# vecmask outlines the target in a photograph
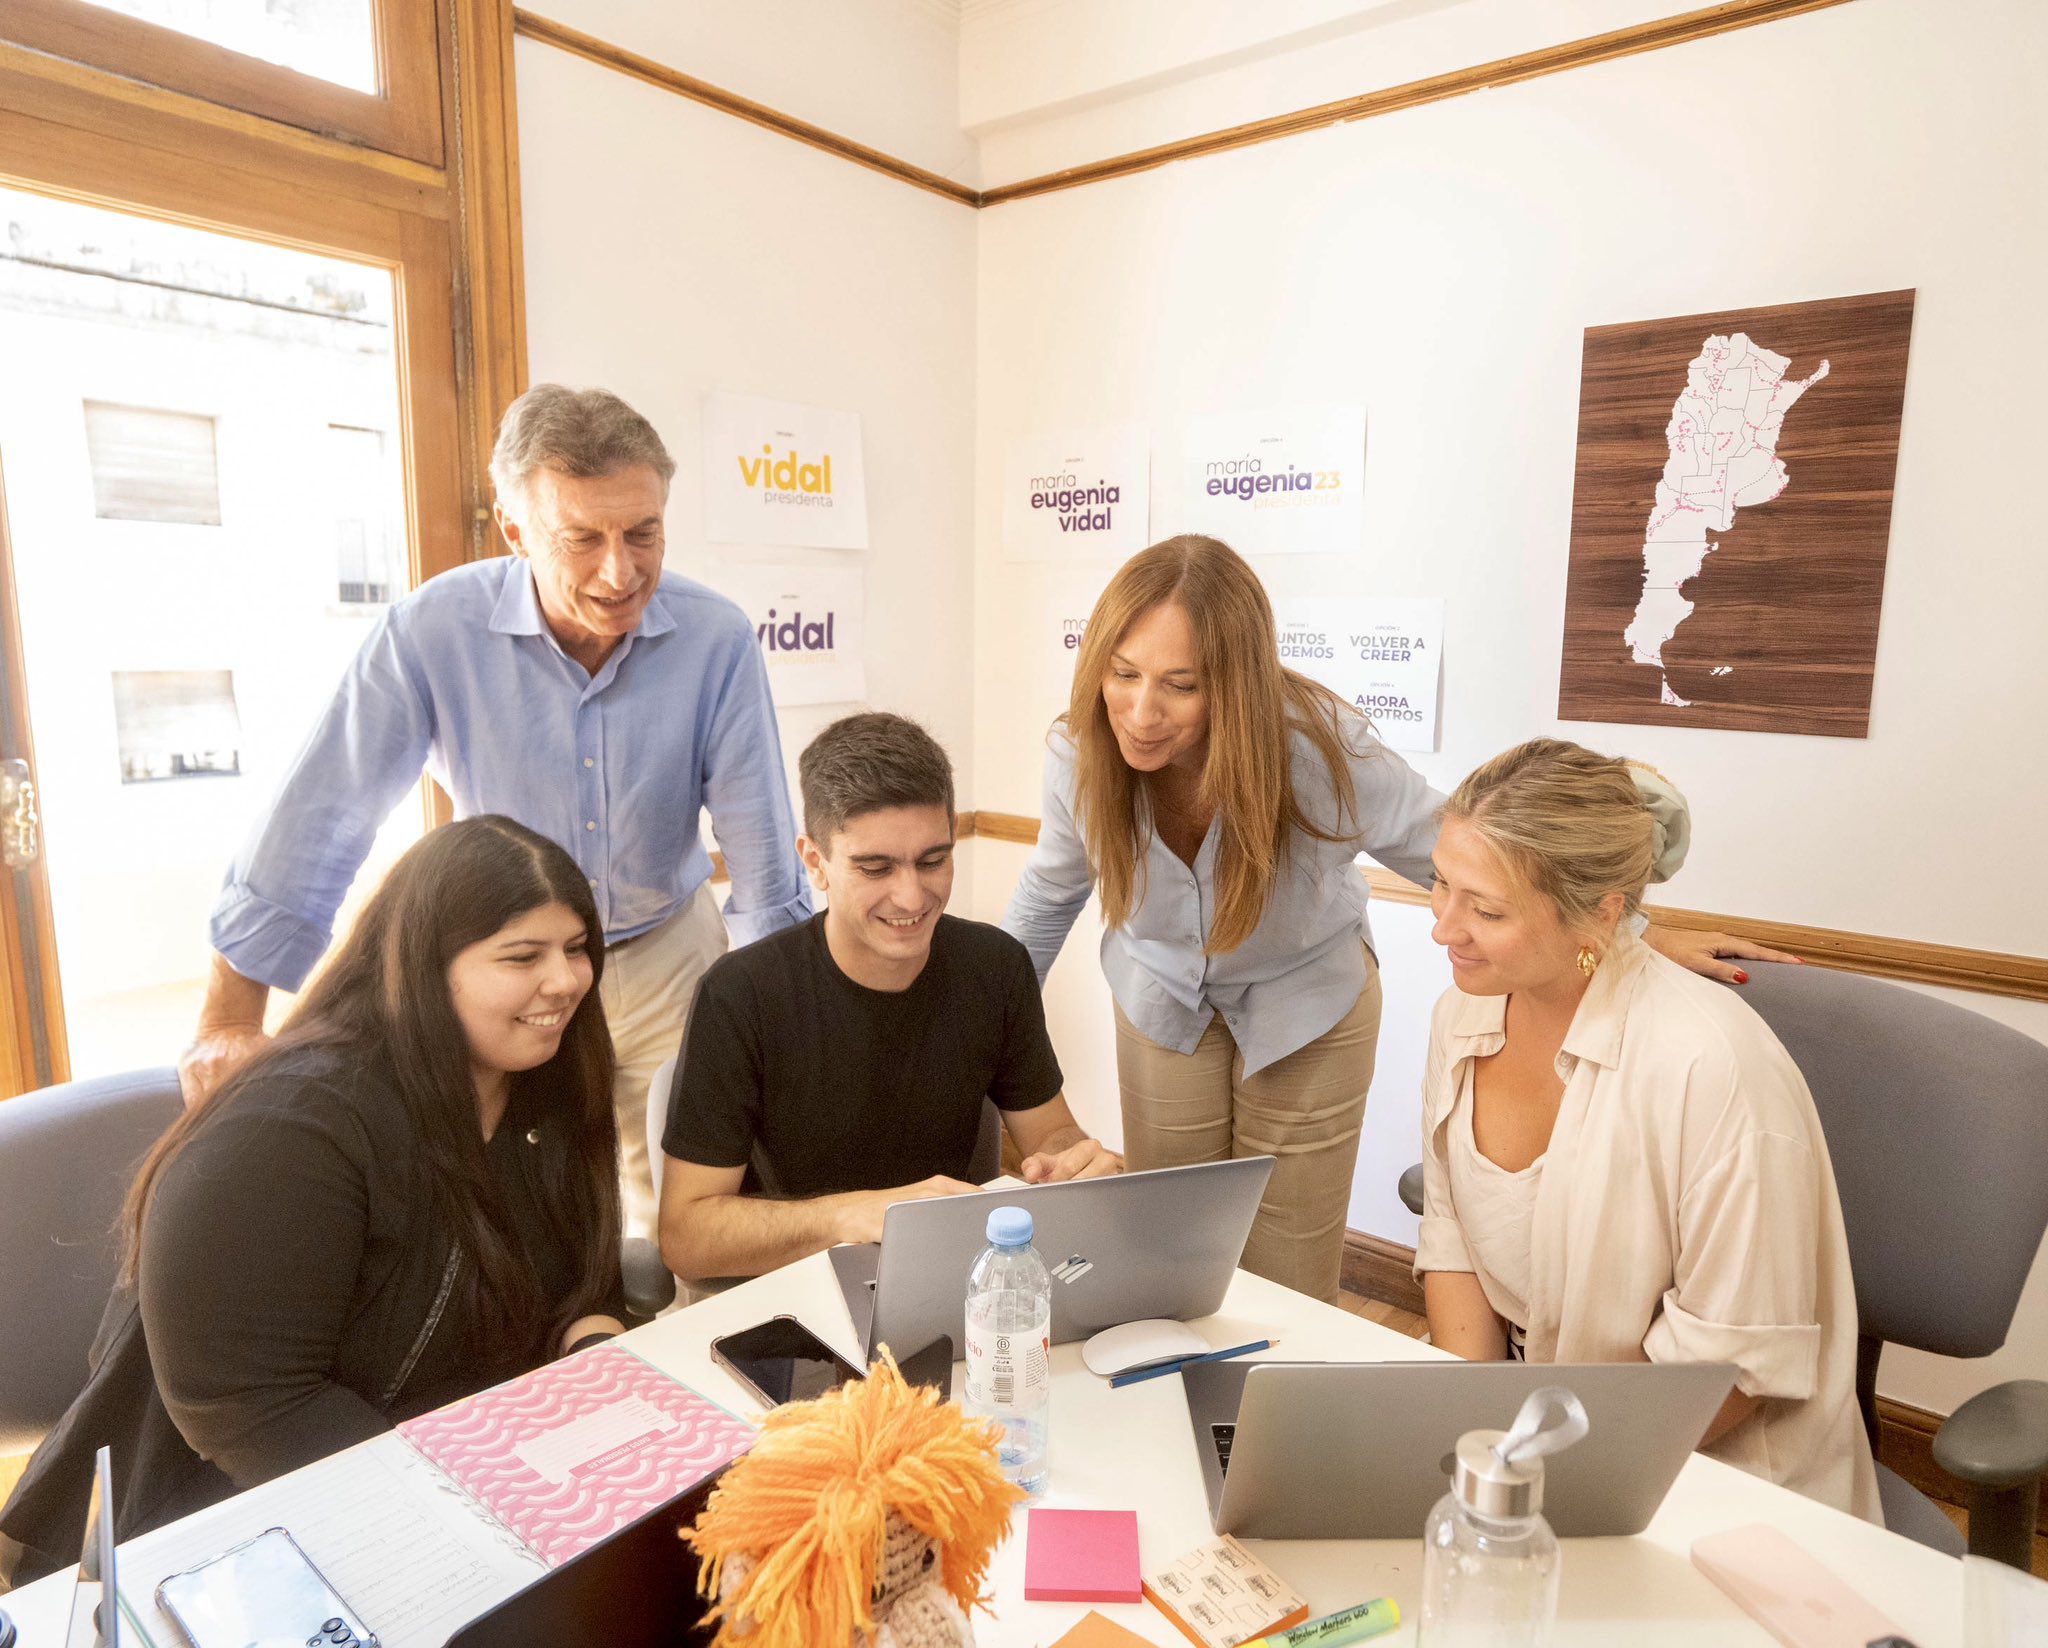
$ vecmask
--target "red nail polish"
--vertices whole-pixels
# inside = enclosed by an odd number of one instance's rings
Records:
[[[1739,985],[1749,983],[1749,976],[1746,971],[1738,970],[1734,975],[1734,981]]]

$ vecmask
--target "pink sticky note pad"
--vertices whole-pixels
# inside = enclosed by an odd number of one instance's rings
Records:
[[[1036,1601],[1089,1601],[1138,1602],[1142,1597],[1136,1516],[1134,1512],[1032,1508],[1029,1513],[1024,1597]]]

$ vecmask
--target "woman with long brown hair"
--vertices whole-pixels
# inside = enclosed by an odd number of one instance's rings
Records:
[[[111,1444],[117,1464],[116,1536],[126,1539],[621,1328],[617,1145],[611,1100],[612,1050],[596,985],[603,963],[603,933],[586,878],[562,848],[505,817],[480,816],[434,830],[399,860],[277,1038],[212,1096],[180,1117],[146,1157],[123,1210],[124,1258],[83,1393],[41,1446],[0,1516],[0,1565],[16,1583],[76,1559],[95,1448]]]
[[[1115,999],[1125,1158],[1133,1170],[1269,1153],[1277,1163],[1244,1255],[1244,1267],[1319,1298],[1335,1298],[1360,1126],[1374,1062],[1381,998],[1357,853],[1428,885],[1442,796],[1375,737],[1366,718],[1324,687],[1281,665],[1271,605],[1251,566],[1219,540],[1183,535],[1152,546],[1123,565],[1097,602],[1077,656],[1069,707],[1049,738],[1039,840],[1002,923],[1030,948],[1042,981],[1090,894],[1099,892],[1106,929],[1101,956]],[[1740,980],[1718,956],[1775,956],[1711,933],[1664,946],[1690,968]]]

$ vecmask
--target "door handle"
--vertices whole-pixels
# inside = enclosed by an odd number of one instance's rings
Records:
[[[35,788],[27,762],[19,758],[0,759],[0,859],[10,871],[24,869],[36,862],[40,854],[40,822],[37,810]]]

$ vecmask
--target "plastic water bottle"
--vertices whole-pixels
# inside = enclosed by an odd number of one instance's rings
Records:
[[[1542,1513],[1545,1456],[1573,1443],[1587,1432],[1586,1415],[1576,1396],[1557,1386],[1531,1392],[1510,1431],[1467,1431],[1456,1447],[1453,1487],[1431,1512],[1424,1531],[1424,1569],[1418,1639],[1419,1648],[1544,1648],[1552,1639],[1560,1578],[1558,1541]]]
[[[1043,1493],[1048,1478],[1050,1278],[1041,1258],[1031,1243],[1035,1228],[1028,1209],[1001,1206],[990,1213],[985,1230],[990,1245],[976,1258],[968,1279],[965,1333],[966,1388],[963,1406],[970,1416],[995,1420],[1003,1429],[998,1455],[1006,1478],[1034,1497]]]

